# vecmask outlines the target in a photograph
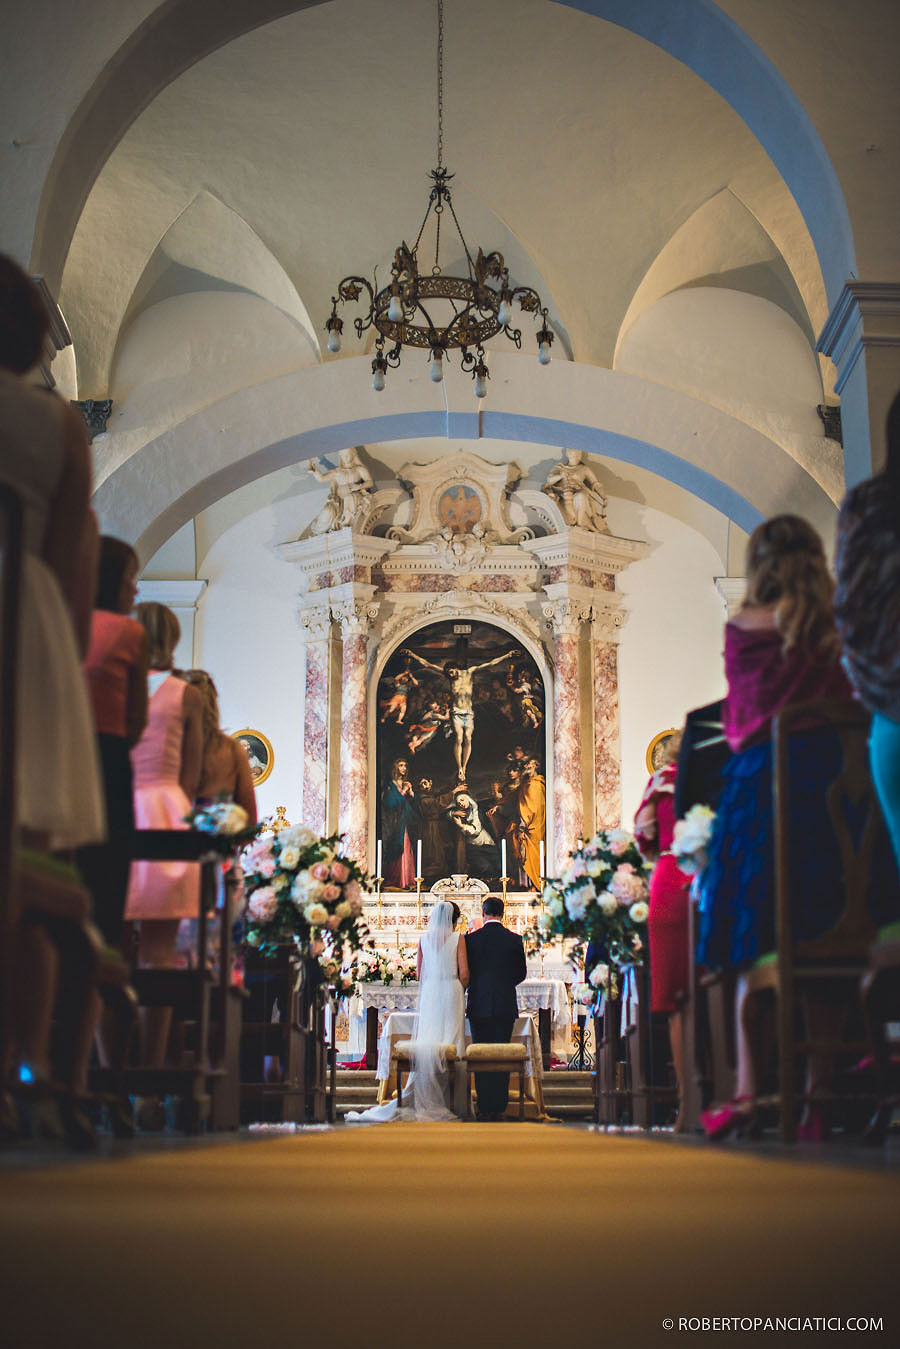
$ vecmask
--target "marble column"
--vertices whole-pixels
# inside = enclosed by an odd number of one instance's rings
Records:
[[[599,831],[615,828],[621,825],[621,809],[617,643],[616,638],[623,618],[622,614],[594,609],[591,622],[591,676],[593,700],[594,748],[594,830]]]
[[[341,624],[343,647],[342,670],[338,831],[345,836],[344,846],[347,854],[365,871],[368,867],[368,761],[367,673],[368,634],[370,625],[378,613],[378,603],[370,600],[343,600],[332,604],[332,616]]]
[[[301,819],[304,825],[323,836],[328,830],[328,737],[329,713],[329,666],[331,650],[331,615],[328,605],[319,605],[300,612],[300,624],[306,635],[306,656],[304,722],[304,752]]]
[[[554,667],[553,819],[552,854],[548,874],[558,876],[564,867],[568,854],[584,831],[584,814],[580,691],[579,682],[579,636],[582,622],[591,610],[581,601],[570,598],[556,598],[542,605],[543,614],[552,627]]]

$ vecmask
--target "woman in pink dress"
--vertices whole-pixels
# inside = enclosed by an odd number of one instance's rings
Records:
[[[650,778],[635,819],[635,837],[642,854],[649,860],[656,859],[650,885],[648,928],[651,990],[651,1011],[668,1013],[672,1059],[679,1092],[679,1112],[674,1126],[675,1132],[682,1132],[683,1053],[682,1024],[677,996],[687,989],[689,973],[688,926],[689,878],[678,866],[670,850],[675,827],[674,794],[677,757],[681,739],[680,733],[667,743],[664,766]]]
[[[157,603],[139,603],[134,614],[149,636],[148,719],[144,734],[131,753],[135,791],[134,809],[136,829],[187,829],[185,819],[192,807],[200,779],[202,760],[202,699],[200,692],[172,674],[173,655],[181,630],[173,611]],[[181,918],[197,916],[199,900],[199,867],[194,863],[137,861],[132,864],[125,917],[140,922],[139,961],[144,967],[165,967],[175,965],[178,928]],[[151,1007],[146,1015],[144,1059],[151,1066],[160,1066],[164,1060],[172,1009]]]

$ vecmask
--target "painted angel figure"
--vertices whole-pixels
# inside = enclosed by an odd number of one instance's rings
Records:
[[[373,479],[360,460],[357,449],[353,446],[340,450],[338,465],[333,468],[323,469],[320,465],[323,461],[311,460],[308,470],[321,482],[329,485],[329,494],[325,504],[313,523],[311,530],[312,534],[321,534],[357,524],[369,507],[369,494],[374,488]]]
[[[542,489],[544,493],[557,501],[567,525],[599,532],[608,532],[606,517],[607,500],[601,489],[597,476],[589,466],[583,463],[583,452],[576,449],[566,449],[566,462],[560,462],[551,469]]]

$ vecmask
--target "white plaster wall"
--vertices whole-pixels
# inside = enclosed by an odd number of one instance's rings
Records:
[[[297,574],[273,553],[273,544],[295,536],[296,503],[277,502],[257,510],[223,532],[201,563],[200,573],[209,583],[198,611],[195,648],[197,664],[211,673],[219,690],[222,727],[229,732],[249,727],[264,732],[274,747],[274,768],[269,778],[256,789],[260,816],[272,815],[277,805],[284,805],[292,823],[300,820],[304,701],[305,652],[297,619]]]
[[[650,507],[615,498],[609,501],[608,519],[613,534],[649,540],[651,547],[646,558],[630,565],[617,581],[628,614],[619,649],[620,726],[623,825],[630,828],[648,777],[645,760],[647,745],[658,731],[682,725],[687,710],[723,696],[725,688],[722,654],[725,608],[714,587],[714,576],[720,573],[720,556],[707,539],[683,523]]]

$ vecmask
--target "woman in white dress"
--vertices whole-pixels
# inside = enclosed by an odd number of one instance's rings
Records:
[[[415,1045],[413,1070],[404,1089],[404,1108],[400,1112],[396,1099],[359,1114],[352,1112],[346,1117],[349,1123],[377,1123],[398,1120],[441,1121],[457,1118],[449,1107],[452,1096],[452,1081],[444,1056],[444,1046],[452,1043],[459,1058],[464,1053],[465,989],[470,981],[464,936],[455,931],[461,910],[451,901],[439,901],[432,911],[428,925],[419,943],[417,963],[419,998],[412,1039]]]

